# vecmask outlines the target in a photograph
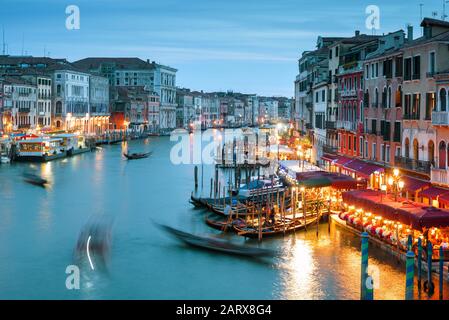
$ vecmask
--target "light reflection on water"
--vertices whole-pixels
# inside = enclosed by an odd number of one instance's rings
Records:
[[[128,148],[128,144],[104,146],[98,151],[44,164],[18,164],[0,166],[0,298],[111,299],[303,299],[358,299],[360,283],[360,239],[337,226],[321,224],[318,239],[315,228],[283,238],[265,239],[260,246],[276,249],[281,256],[265,263],[186,248],[167,236],[152,224],[152,219],[198,234],[220,234],[204,225],[204,211],[194,209],[187,201],[193,188],[193,165],[172,165],[169,160],[170,148],[173,144],[168,138],[153,138],[129,143],[130,149],[136,152],[154,151],[151,158],[127,162],[122,155]],[[111,258],[107,274],[93,272],[81,265],[82,278],[81,291],[65,290],[65,268],[73,262],[73,250],[81,228],[93,214],[113,216],[115,220]],[[376,299],[404,299],[405,265],[370,245],[370,264],[380,269],[380,287],[374,294]],[[22,172],[34,168],[51,181],[51,187],[45,190],[24,183],[21,178]],[[204,194],[209,194],[210,179],[213,175],[213,166],[204,166]],[[225,236],[238,243],[258,246],[258,242],[234,236]]]

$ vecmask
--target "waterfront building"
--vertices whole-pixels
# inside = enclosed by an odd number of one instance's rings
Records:
[[[338,150],[340,154],[354,157],[360,155],[361,146],[360,145],[361,137],[363,137],[363,97],[364,75],[363,62],[367,55],[377,50],[378,44],[378,40],[369,36],[363,35],[356,35],[352,42],[354,44],[344,52],[340,52],[340,64],[337,75],[338,83],[338,102],[336,127],[338,136]],[[378,76],[379,69],[376,70]]]
[[[54,100],[54,108],[53,124],[56,129],[62,129],[72,131],[88,132],[89,104],[89,82],[90,74],[79,71],[67,64],[68,65],[54,66],[53,78]]]
[[[264,118],[265,122],[272,122],[277,121],[278,117],[278,113],[279,103],[276,99],[272,98],[265,97],[261,97],[259,100],[259,115]]]
[[[176,127],[176,75],[177,69],[166,66],[165,65],[157,64],[153,62],[154,70],[154,86],[152,89],[152,91],[156,92],[160,98],[160,127],[161,131],[166,132],[170,131]]]
[[[338,132],[336,124],[339,119],[338,116],[338,106],[340,101],[338,75],[346,53],[353,47],[378,38],[378,36],[373,36],[362,34],[357,30],[354,36],[343,39],[335,42],[329,46],[329,54],[328,61],[329,59],[328,71],[329,75],[328,82],[328,95],[325,127],[326,129],[326,144],[324,147],[325,152],[336,153],[338,150]]]
[[[138,58],[119,58],[91,57],[80,60],[74,62],[74,65],[89,71],[99,73],[108,78],[111,88],[120,87],[128,87],[143,86],[148,88],[146,90],[156,93],[159,98],[159,127],[161,131],[166,132],[176,127],[176,69],[148,60],[145,61]]]
[[[4,125],[7,123],[4,123],[3,118],[3,82],[1,78],[0,79],[0,133],[2,133],[4,129]]]
[[[191,123],[195,120],[195,110],[193,102],[193,93],[188,89],[178,89],[176,95],[177,100],[176,121],[176,128],[183,128],[187,129]]]
[[[111,115],[111,122],[113,123],[114,129],[124,130],[128,130],[136,132],[142,132],[150,129],[148,105],[151,98],[156,96],[154,92],[147,90],[146,86],[128,86],[126,87],[116,87],[113,92],[113,103]]]
[[[406,40],[404,31],[400,30],[389,34],[379,38],[379,45],[377,50],[367,55],[363,65],[364,71],[364,96],[362,105],[364,118],[363,126],[364,132],[363,136],[359,136],[359,147],[357,156],[372,161],[382,163],[388,166],[395,166],[395,157],[401,156],[402,120],[402,91],[403,69],[403,55],[400,49],[402,48]]]
[[[293,99],[287,98],[279,98],[278,101],[278,119],[281,121],[286,122],[290,122],[291,118],[291,114],[293,107]]]
[[[422,21],[423,37],[407,42],[402,50],[403,56],[403,130],[401,156],[396,158],[396,165],[400,167],[405,171],[410,171],[420,175],[424,178],[430,178],[432,169],[434,173],[433,177],[436,182],[440,182],[439,169],[440,165],[439,160],[441,154],[442,168],[446,153],[442,150],[447,148],[445,140],[437,140],[437,130],[444,126],[439,125],[438,110],[445,111],[444,102],[445,98],[444,91],[440,91],[437,97],[437,86],[436,75],[449,69],[449,63],[447,45],[449,38],[449,22],[426,18]]]
[[[324,37],[318,36],[315,51],[304,51],[301,57],[298,61],[298,67],[299,73],[296,77],[295,84],[295,109],[293,115],[295,126],[296,129],[304,133],[308,130],[312,129],[313,115],[313,84],[315,77],[315,66],[318,65],[325,66],[326,62],[329,58],[329,46],[338,41],[344,39],[337,37]]]
[[[35,86],[37,90],[36,113],[36,129],[50,129],[52,122],[52,81],[51,77],[43,73],[37,74],[33,73],[32,70],[26,70],[32,72],[24,72],[21,77]]]
[[[108,78],[101,76],[92,74],[89,78],[89,102],[88,133],[101,134],[110,129],[109,120],[110,122],[109,89],[109,82]]]
[[[150,92],[148,96],[148,101],[147,99],[148,108],[147,106],[148,113],[149,131],[154,134],[158,133],[160,130],[160,99],[159,95],[155,92]]]
[[[26,130],[31,129],[35,129],[37,124],[36,110],[37,96],[37,87],[33,84],[25,79],[15,76],[7,76],[3,78],[3,118],[5,124],[4,129],[7,133],[21,129]]]

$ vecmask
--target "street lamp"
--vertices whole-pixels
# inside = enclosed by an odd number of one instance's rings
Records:
[[[398,192],[402,190],[404,186],[404,182],[401,180],[400,179],[400,173],[398,169],[396,167],[393,171],[393,175],[389,177],[388,181],[388,185],[393,188],[394,193],[395,197],[395,201],[397,201],[398,197]]]

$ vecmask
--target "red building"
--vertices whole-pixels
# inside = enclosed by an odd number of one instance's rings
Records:
[[[340,72],[338,76],[339,80],[339,92],[337,126],[337,130],[339,145],[339,153],[353,157],[360,155],[360,138],[363,133],[362,109],[363,107],[363,69],[361,64],[357,60],[354,64],[346,66],[340,67]]]

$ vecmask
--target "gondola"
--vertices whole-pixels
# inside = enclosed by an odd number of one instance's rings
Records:
[[[306,224],[302,218],[298,218],[291,222],[286,224],[285,226],[281,224],[277,224],[273,226],[264,226],[261,231],[262,238],[273,237],[278,236],[297,231],[303,229],[317,221],[317,217],[315,215],[314,217],[306,218]],[[239,235],[250,238],[259,238],[259,231],[258,227],[243,227],[234,225],[235,232]]]
[[[146,158],[149,156],[150,156],[151,152],[146,152],[148,153],[136,153],[128,154],[124,153],[123,155],[129,160],[139,159]]]
[[[213,251],[217,251],[223,253],[235,255],[253,257],[262,257],[273,256],[274,252],[271,250],[252,247],[234,244],[230,242],[225,240],[208,237],[204,237],[195,235],[164,225],[160,225],[164,230],[184,243],[194,247]]]
[[[206,224],[212,228],[222,231],[226,231],[235,232],[235,230],[233,227],[234,225],[239,226],[244,226],[245,222],[241,219],[235,219],[230,221],[229,219],[220,219],[206,218]]]
[[[24,179],[24,181],[30,184],[42,187],[44,187],[48,184],[48,180],[45,179],[38,176],[34,174],[27,173],[23,175]]]

